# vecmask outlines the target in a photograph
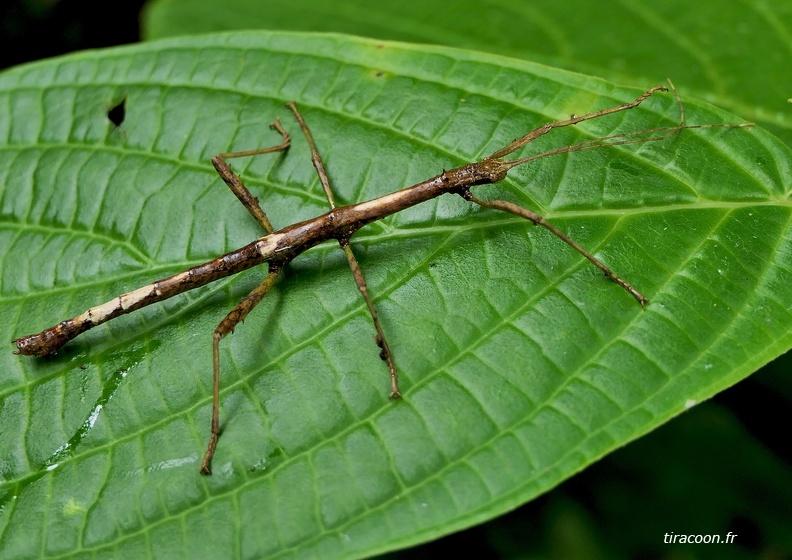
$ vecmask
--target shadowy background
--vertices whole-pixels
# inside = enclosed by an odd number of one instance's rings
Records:
[[[26,62],[79,50],[139,42],[139,14],[145,0],[122,0],[114,1],[92,0],[3,0],[0,4],[0,67],[5,68]]]
[[[487,558],[628,558],[685,560],[698,558],[783,560],[792,558],[792,448],[789,444],[789,412],[792,408],[792,354],[786,354],[747,379],[617,452],[613,453],[550,492],[508,514],[470,529],[409,550],[387,554],[387,559],[432,558],[462,547],[469,556]],[[53,0],[5,0],[0,7],[0,68],[80,50],[138,42],[140,37],[139,16],[145,1]],[[738,535],[733,545],[664,545],[664,534],[725,534],[730,531]]]

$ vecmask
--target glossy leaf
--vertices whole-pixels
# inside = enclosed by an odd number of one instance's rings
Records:
[[[559,156],[514,170],[503,184],[479,189],[481,197],[502,197],[538,210],[650,297],[646,310],[555,237],[516,218],[444,196],[367,227],[353,239],[401,373],[404,400],[389,402],[387,373],[373,342],[373,329],[337,246],[327,243],[296,260],[268,298],[222,346],[222,435],[210,479],[196,474],[207,438],[211,400],[211,333],[218,322],[265,274],[257,269],[110,322],[67,345],[57,356],[42,361],[0,352],[0,545],[6,558],[50,556],[358,557],[406,546],[488,519],[531,499],[608,453],[744,377],[791,346],[790,152],[762,129],[692,129],[665,141]],[[208,158],[220,151],[249,149],[279,140],[265,125],[279,116],[295,137],[290,153],[232,162],[279,228],[327,210],[304,142],[283,103],[296,99],[313,131],[342,204],[373,198],[485,155],[541,123],[624,103],[640,94],[599,80],[514,60],[463,51],[326,36],[260,32],[178,39],[73,56],[17,68],[0,75],[0,247],[0,329],[5,340],[34,332],[122,293],[247,243],[262,233],[214,173]],[[654,97],[638,109],[549,134],[525,152],[536,153],[582,139],[674,124],[679,114],[673,95]],[[740,122],[738,118],[686,99],[688,123]],[[127,100],[120,129],[107,116],[122,98]]]
[[[789,39],[792,28],[792,11],[788,2],[758,3],[723,2],[719,0],[609,3],[580,0],[555,1],[463,0],[408,0],[374,5],[366,0],[327,2],[320,0],[295,0],[288,2],[269,0],[151,0],[143,18],[143,33],[151,38],[215,31],[258,29],[339,32],[385,39],[445,45],[501,54],[594,75],[625,84],[653,83],[671,77],[684,94],[703,99],[759,123],[792,145],[792,114],[788,81]]]

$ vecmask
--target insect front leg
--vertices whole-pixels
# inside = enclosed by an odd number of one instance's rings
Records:
[[[459,193],[463,198],[484,207],[504,211],[528,220],[535,224],[545,228],[578,252],[603,272],[607,277],[620,286],[636,299],[643,308],[648,303],[648,299],[629,283],[617,275],[601,261],[592,255],[584,248],[540,215],[532,211],[510,202],[502,200],[485,201],[474,196],[469,189],[463,189]]]

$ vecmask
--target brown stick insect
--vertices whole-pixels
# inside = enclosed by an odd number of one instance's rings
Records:
[[[210,440],[200,467],[201,473],[208,474],[221,430],[219,421],[220,377],[219,342],[237,327],[270,290],[286,265],[307,250],[326,240],[335,239],[344,251],[357,286],[364,299],[376,331],[376,341],[390,374],[390,397],[400,398],[396,366],[369,293],[363,273],[350,247],[350,238],[365,225],[446,193],[455,194],[480,206],[510,213],[547,229],[578,252],[634,298],[643,307],[649,301],[644,295],[569,237],[537,213],[504,200],[484,201],[470,191],[473,186],[497,183],[505,179],[511,168],[548,156],[609,146],[664,140],[684,129],[717,126],[751,126],[747,125],[685,125],[684,109],[677,95],[681,121],[675,126],[625,133],[593,139],[534,155],[510,159],[504,159],[552,130],[635,108],[655,93],[669,91],[665,86],[658,85],[649,89],[631,102],[560,121],[544,124],[477,162],[468,163],[406,188],[365,202],[338,207],[321,157],[310,132],[295,103],[288,104],[309,144],[312,160],[331,210],[318,217],[275,230],[259,203],[229,166],[226,159],[286,151],[290,145],[290,137],[278,119],[270,126],[281,135],[281,143],[267,148],[219,154],[211,159],[219,175],[267,234],[247,245],[184,271],[122,295],[35,334],[20,337],[13,341],[19,354],[40,357],[52,354],[74,337],[109,320],[263,263],[268,263],[267,277],[218,324],[213,336],[213,398]]]

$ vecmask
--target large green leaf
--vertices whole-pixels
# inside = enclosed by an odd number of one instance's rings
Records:
[[[759,123],[792,145],[792,111],[787,101],[791,95],[788,78],[792,31],[792,5],[788,2],[724,2],[720,0],[666,0],[662,2],[592,2],[588,0],[485,0],[405,0],[389,3],[374,3],[364,0],[329,2],[322,0],[150,0],[143,21],[143,33],[152,39],[189,33],[251,28],[341,32],[378,38],[448,45],[507,55],[604,77],[619,83],[655,82],[658,77],[671,77],[686,94],[709,101]]]
[[[387,374],[372,339],[373,329],[337,246],[328,243],[299,258],[265,301],[222,346],[222,435],[210,479],[196,473],[207,437],[211,399],[211,333],[222,316],[264,276],[257,269],[111,322],[67,345],[56,357],[42,361],[0,352],[0,546],[6,558],[82,555],[353,557],[409,545],[497,515],[532,498],[606,454],[737,381],[791,346],[790,151],[761,129],[692,129],[666,141],[555,157],[515,170],[504,184],[480,189],[481,196],[506,198],[540,211],[650,296],[645,310],[559,240],[519,220],[445,196],[365,228],[354,241],[402,375],[403,401],[389,402]],[[484,155],[541,123],[622,103],[640,93],[591,78],[490,55],[330,36],[250,33],[175,40],[74,56],[18,68],[0,75],[1,216],[0,330],[5,341],[43,328],[123,292],[246,243],[262,233],[213,172],[208,160],[215,153],[277,142],[265,125],[280,116],[295,138],[289,154],[233,162],[279,228],[326,211],[306,146],[283,103],[294,98],[305,112],[342,204],[376,197]],[[637,109],[546,136],[532,153],[586,138],[672,124],[678,119],[674,98],[655,97]],[[689,123],[737,122],[738,118],[686,99]],[[125,96],[127,117],[119,130],[107,120],[107,110]]]
[[[792,552],[792,534],[789,530],[789,520],[792,516],[792,474],[786,461],[757,441],[756,435],[746,431],[745,423],[714,401],[708,401],[635,442],[615,452],[531,503],[490,522],[423,546],[427,548],[446,546],[470,533],[468,543],[477,551],[477,557],[554,559],[559,558],[687,558],[699,560],[744,560],[756,558],[788,558]],[[680,544],[682,534],[717,535],[724,539],[731,530],[733,540],[729,546]],[[411,560],[416,557],[414,548],[388,554],[388,560]],[[745,382],[734,391],[736,398],[745,400]],[[524,553],[530,547],[530,556]]]

